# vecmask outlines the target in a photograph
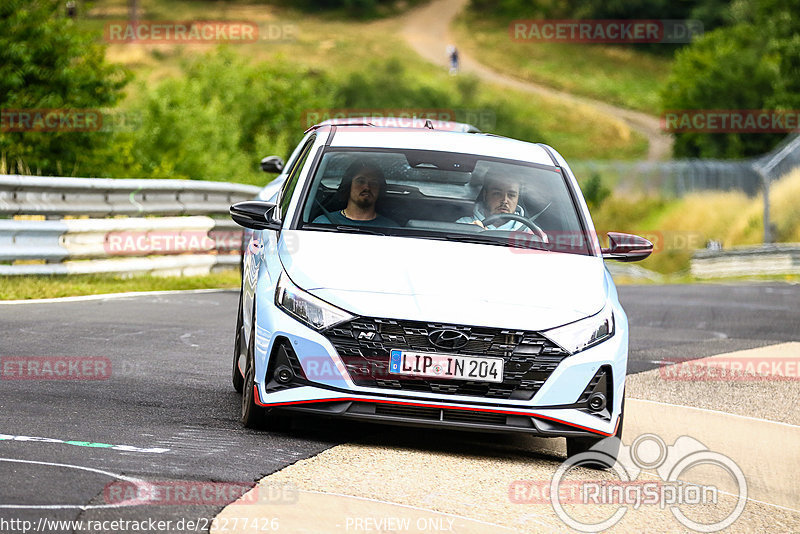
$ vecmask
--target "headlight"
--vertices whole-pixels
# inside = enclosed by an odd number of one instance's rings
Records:
[[[606,305],[603,310],[597,314],[570,324],[547,331],[543,331],[542,334],[572,354],[600,343],[613,336],[615,331],[615,323],[613,311],[610,305]]]
[[[333,306],[295,286],[284,271],[280,277],[277,285],[275,301],[276,305],[295,318],[317,330],[321,330],[353,318],[353,316],[342,310]]]

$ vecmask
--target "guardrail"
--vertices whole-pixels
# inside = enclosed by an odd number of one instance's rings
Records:
[[[257,187],[241,184],[189,180],[143,179],[66,178],[11,175],[0,175],[0,215],[43,215],[48,216],[87,215],[103,217],[121,215],[227,215],[229,207],[232,203],[253,198],[261,189]]]
[[[693,159],[662,161],[605,161],[577,160],[570,163],[577,176],[585,179],[597,173],[616,188],[648,192],[654,192],[671,197],[681,197],[691,192],[711,190],[740,191],[750,196],[763,192],[765,186],[800,166],[800,134],[790,134],[769,153],[756,157],[739,160]]]
[[[800,243],[775,245],[776,244],[753,247],[736,247],[726,250],[702,250],[695,252],[691,261],[691,275],[700,278],[713,278],[758,275],[775,275],[800,274]]]
[[[181,180],[72,178],[0,175],[0,218],[0,244],[0,275],[106,273],[201,274],[220,269],[238,267],[242,232],[228,217],[229,206],[233,203],[254,198],[260,191],[259,187],[230,183]],[[32,220],[26,216],[44,216],[45,220]]]

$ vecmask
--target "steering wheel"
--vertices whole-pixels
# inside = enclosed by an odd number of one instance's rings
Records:
[[[532,231],[542,242],[547,243],[549,242],[547,236],[542,229],[531,220],[523,216],[511,213],[501,213],[488,216],[480,222],[485,226],[492,224],[500,220],[512,220],[520,222],[532,230]]]

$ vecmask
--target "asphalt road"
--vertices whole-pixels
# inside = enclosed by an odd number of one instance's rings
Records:
[[[0,532],[22,532],[23,523],[9,523],[14,520],[27,520],[41,532],[82,532],[39,523],[40,519],[124,520],[173,520],[171,528],[149,530],[167,532],[207,531],[211,519],[231,499],[222,494],[206,506],[163,502],[156,506],[107,507],[118,503],[111,490],[132,482],[125,477],[151,482],[182,481],[183,488],[203,488],[192,483],[231,482],[226,491],[234,492],[238,484],[246,486],[272,472],[356,436],[379,434],[382,427],[301,418],[291,433],[257,432],[243,429],[238,422],[240,400],[230,385],[230,364],[237,292],[177,294],[75,302],[0,305],[0,357],[96,357],[101,380],[8,380],[5,374],[0,382],[0,526]],[[627,286],[619,290],[631,322],[630,372],[641,372],[671,358],[708,355],[798,339],[800,328],[800,285],[758,284],[751,285]],[[407,441],[430,439],[431,434],[401,428],[394,436]],[[194,529],[176,527],[179,520],[199,520]],[[136,531],[118,527],[105,531]]]

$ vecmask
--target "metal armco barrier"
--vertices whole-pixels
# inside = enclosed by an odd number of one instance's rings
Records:
[[[691,275],[700,278],[712,278],[757,275],[773,275],[800,274],[800,243],[793,244],[767,245],[756,247],[736,247],[722,251],[703,250],[695,252],[691,261]]]
[[[242,230],[227,217],[229,205],[253,198],[261,191],[258,187],[239,184],[183,180],[70,178],[0,175],[0,275],[116,273],[120,274],[143,273],[170,275],[204,274],[219,269],[236,267],[239,263]],[[45,216],[46,220],[27,220],[26,215]]]
[[[261,189],[257,187],[241,184],[188,180],[75,178],[46,177],[11,175],[0,175],[0,215],[44,215],[49,216],[86,215],[102,217],[120,215],[227,215],[231,204],[239,201],[252,199]]]

